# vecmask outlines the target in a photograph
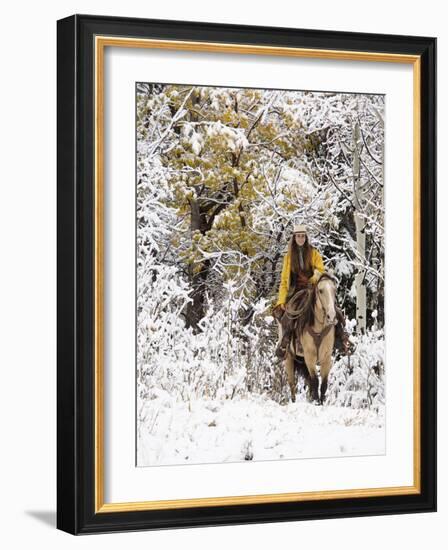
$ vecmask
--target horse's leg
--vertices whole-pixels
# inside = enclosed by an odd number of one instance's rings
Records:
[[[321,344],[319,355],[320,370],[321,376],[320,403],[323,404],[325,400],[325,396],[328,384],[328,378],[330,371],[332,367],[332,353],[334,345],[335,337],[335,331],[333,330],[325,337]]]
[[[321,359],[320,363],[321,369],[320,368],[321,377],[320,400],[321,404],[323,404],[325,400],[325,396],[328,384],[328,378],[330,371],[332,367],[332,357],[330,353]]]
[[[295,371],[294,366],[294,358],[290,351],[288,351],[285,361],[285,366],[291,394],[291,398],[292,402],[295,402],[296,398],[295,394],[296,392]]]
[[[319,402],[319,394],[318,390],[319,382],[318,377],[316,372],[315,371],[312,375],[310,372],[309,391],[310,400],[314,402]]]
[[[308,394],[309,392],[309,385],[310,381],[309,376],[309,372],[307,367],[303,356],[296,356],[294,362],[296,377],[303,380],[304,388]]]
[[[304,338],[302,341],[303,345],[305,362],[308,369],[309,375],[309,394],[310,400],[315,401],[319,400],[318,390],[319,382],[316,369],[317,357],[315,347],[313,342],[309,342]]]

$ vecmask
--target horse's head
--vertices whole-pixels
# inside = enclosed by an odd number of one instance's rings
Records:
[[[330,325],[336,325],[337,323],[335,304],[336,292],[336,280],[331,274],[326,272],[324,273],[315,272],[315,276],[317,280],[315,288],[315,303],[317,308],[320,313],[318,316],[319,320],[322,319],[325,326]]]

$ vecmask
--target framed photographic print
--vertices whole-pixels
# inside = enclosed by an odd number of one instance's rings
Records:
[[[436,208],[435,110],[436,40],[432,38],[75,15],[58,23],[58,528],[73,534],[433,511],[436,507]]]

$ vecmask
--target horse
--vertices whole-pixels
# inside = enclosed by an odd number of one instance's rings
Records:
[[[286,306],[285,313],[290,321],[294,322],[294,329],[284,362],[291,393],[291,401],[295,402],[296,385],[295,370],[304,378],[307,386],[307,394],[308,400],[320,404],[324,403],[328,382],[328,377],[332,367],[332,355],[335,339],[335,327],[337,323],[336,300],[336,282],[332,275],[326,272],[322,273],[316,271],[315,276],[317,281],[313,289],[309,291],[308,297],[299,309],[295,309],[297,301],[293,296]],[[319,396],[319,380],[316,367],[319,362],[321,382]],[[280,343],[282,338],[282,324],[279,322],[280,328],[279,333]]]

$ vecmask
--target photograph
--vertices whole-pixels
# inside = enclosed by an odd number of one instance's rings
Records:
[[[153,82],[135,82],[135,121],[136,353],[136,463],[137,467],[378,455],[386,453],[386,383],[389,366],[385,356],[385,257],[394,264],[385,247],[384,188],[397,182],[385,181],[386,98],[384,94],[211,86]]]
[[[436,371],[435,84],[437,39],[430,37],[239,24],[74,14],[58,21],[57,66],[58,249],[57,528],[75,534],[243,524],[434,511],[436,504]]]

